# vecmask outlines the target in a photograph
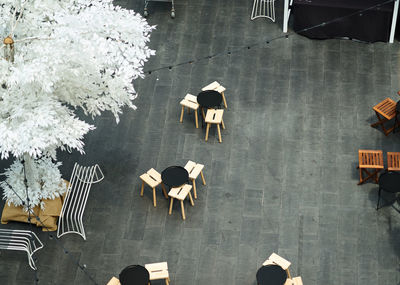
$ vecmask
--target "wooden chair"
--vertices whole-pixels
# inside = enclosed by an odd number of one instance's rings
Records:
[[[188,195],[192,206],[194,206],[194,203],[190,192],[193,186],[186,184],[183,185],[178,187],[172,188],[171,189],[168,194],[171,198],[170,202],[169,215],[173,214],[172,213],[173,202],[175,198],[176,199],[180,200],[182,216],[183,220],[185,220],[186,219],[183,202]]]
[[[395,118],[396,114],[396,102],[389,98],[386,98],[386,99],[382,101],[378,104],[373,107],[373,109],[375,112],[378,119],[378,122],[371,124],[371,128],[376,126],[381,125],[383,131],[386,136],[391,132],[394,130],[395,126],[392,127],[388,129],[385,128],[384,124],[394,118]]]
[[[202,91],[210,90],[214,90],[218,92],[222,95],[223,103],[224,103],[224,107],[227,108],[227,104],[226,99],[224,93],[224,91],[227,89],[221,85],[216,81],[215,81],[202,88]]]
[[[145,268],[149,271],[150,277],[150,281],[156,280],[160,280],[164,279],[166,285],[169,285],[170,280],[169,277],[168,266],[167,262],[161,262],[159,263],[145,264]]]
[[[186,106],[188,108],[188,112],[190,112],[190,109],[194,110],[196,128],[198,128],[198,113],[199,103],[198,105],[196,96],[189,94],[187,94],[184,99],[180,101],[180,105],[182,105],[182,108],[180,118],[180,120],[181,124],[183,120],[184,110]]]
[[[400,171],[400,152],[387,152],[387,170],[390,171]]]
[[[155,208],[156,206],[156,196],[155,187],[161,184],[162,188],[162,190],[166,199],[168,199],[168,196],[164,186],[162,183],[161,176],[155,169],[152,168],[140,176],[140,178],[142,181],[142,183],[140,195],[143,196],[144,189],[145,183],[151,187],[153,191],[153,204]]]
[[[121,285],[121,284],[118,278],[114,277],[112,277],[107,284],[108,285]]]
[[[277,265],[283,268],[286,272],[289,279],[291,279],[289,268],[291,264],[292,263],[288,261],[275,253],[272,253],[269,257],[263,264],[263,266],[270,265]]]
[[[205,141],[208,141],[208,137],[209,131],[211,124],[216,124],[217,126],[219,141],[221,144],[222,142],[220,126],[221,124],[222,126],[222,128],[225,129],[225,126],[223,120],[223,114],[224,110],[220,109],[216,110],[217,109],[208,109],[207,112],[205,120],[206,124],[207,122],[206,132]]]
[[[197,199],[197,195],[196,186],[195,180],[196,180],[199,174],[200,174],[202,179],[203,185],[206,185],[206,183],[203,172],[204,165],[195,163],[195,162],[189,160],[185,166],[184,168],[188,171],[189,175],[189,177],[192,181],[193,186],[194,198]]]
[[[380,170],[384,169],[383,158],[383,154],[381,150],[360,150],[358,151],[359,157],[359,165],[358,167],[360,176],[360,180],[358,184],[359,185],[372,178],[375,177],[375,180],[377,184],[378,182],[378,174]],[[363,178],[363,172],[367,173],[367,177]],[[371,169],[375,170],[372,172],[370,172],[366,169]]]

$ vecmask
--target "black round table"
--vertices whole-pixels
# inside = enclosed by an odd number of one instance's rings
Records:
[[[282,285],[286,282],[287,278],[287,274],[285,270],[281,267],[277,265],[268,265],[266,266],[262,266],[257,272],[256,276],[258,285]]]
[[[217,107],[221,105],[222,101],[222,95],[218,92],[214,90],[205,90],[207,91],[203,91],[198,94],[197,99],[198,104],[203,108],[208,108]]]
[[[119,273],[119,278],[121,285],[148,285],[150,277],[149,274],[148,270],[144,267],[139,265],[130,265],[122,270],[120,274]]]
[[[186,169],[180,166],[171,166],[163,170],[161,174],[162,182],[170,187],[177,187],[182,185],[188,182],[189,176],[189,175]]]
[[[396,172],[386,172],[382,174],[381,174],[379,178],[379,186],[378,197],[377,210],[379,209],[379,205],[381,193],[381,191],[383,191],[395,194],[399,192],[400,192],[400,173]],[[393,202],[396,200],[392,201]]]

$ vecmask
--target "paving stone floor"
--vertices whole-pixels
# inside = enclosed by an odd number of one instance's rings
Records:
[[[392,45],[384,43],[368,44],[345,40],[314,41],[295,35],[260,47],[153,74],[135,82],[139,97],[135,100],[138,110],[126,110],[118,125],[109,113],[95,119],[96,129],[86,137],[86,155],[61,153],[59,157],[63,163],[62,172],[68,180],[75,161],[85,164],[99,163],[107,179],[92,188],[85,214],[86,241],[75,235],[66,235],[58,241],[37,230],[45,245],[37,254],[39,284],[104,284],[129,264],[168,261],[172,285],[210,284],[256,285],[255,275],[262,262],[274,251],[292,262],[292,276],[301,275],[305,285],[389,285],[400,284],[399,262],[400,250],[400,212],[391,206],[375,211],[378,186],[372,182],[358,187],[357,149],[381,149],[385,151],[400,151],[400,134],[384,135],[381,131],[370,127],[375,118],[371,107],[388,96],[398,101],[396,91],[400,89],[400,51],[398,42]],[[176,0],[176,19],[170,19],[168,4],[150,4],[150,23],[157,26],[149,44],[158,52],[145,67],[148,69],[180,62],[281,35],[282,1],[277,1],[277,24],[264,20],[249,21],[252,1],[197,0],[190,1]],[[175,205],[172,215],[168,215],[168,202],[158,193],[157,209],[152,206],[151,190],[146,189],[144,197],[139,197],[140,175],[152,167],[160,171],[171,165],[183,165],[190,159],[204,164],[207,186],[199,186],[195,207],[187,206],[187,220],[182,221],[179,206]],[[204,141],[205,129],[195,129],[193,115],[185,115],[183,124],[179,124],[180,100],[187,93],[197,94],[201,87],[217,79],[227,88],[226,95],[229,107],[223,115],[227,129],[222,131],[223,143],[218,143],[215,129],[211,129],[209,142]],[[34,272],[28,268],[25,254],[3,251],[0,255],[0,285],[33,284]],[[131,0],[120,4],[140,12],[143,8],[143,1]],[[11,223],[0,228],[28,228],[25,224]],[[85,271],[94,279],[93,283],[76,263],[87,265]],[[11,161],[2,161],[1,170]]]

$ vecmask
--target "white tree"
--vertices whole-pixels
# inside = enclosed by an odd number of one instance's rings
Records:
[[[26,192],[22,178],[22,161],[24,163],[28,184],[28,189],[32,206],[37,205],[41,199],[53,198],[65,191],[60,185],[61,178],[57,166],[50,158],[55,159],[56,148],[69,147],[83,153],[83,136],[95,127],[79,119],[74,114],[75,109],[82,108],[85,114],[94,117],[104,111],[112,111],[118,123],[122,107],[136,108],[131,101],[137,96],[132,82],[139,77],[143,77],[143,65],[154,52],[147,47],[152,28],[140,15],[112,4],[112,0],[2,0],[0,6],[0,38],[4,39],[0,45],[0,151],[2,159],[7,158],[11,155],[17,158],[12,166],[5,173],[7,179],[0,184],[4,190],[3,197],[17,206],[21,204],[20,197],[26,200]]]

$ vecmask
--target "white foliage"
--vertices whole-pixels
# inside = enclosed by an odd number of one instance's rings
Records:
[[[24,152],[39,158],[47,149],[67,145],[82,152],[83,148],[82,138],[93,127],[77,119],[72,112],[72,108],[82,108],[86,114],[93,116],[99,115],[103,111],[111,111],[117,119],[124,106],[135,108],[132,102],[136,95],[132,80],[143,76],[143,65],[154,52],[148,48],[149,34],[153,28],[137,13],[113,5],[111,0],[6,0],[0,7],[0,39],[11,35],[15,42],[15,58],[13,63],[4,60],[0,49],[0,84],[7,88],[0,88],[0,150],[2,158],[7,158],[11,154],[19,158]],[[18,13],[14,14],[15,8]]]
[[[50,158],[44,158],[34,161],[34,167],[33,178],[40,183],[36,184],[39,188],[37,189],[29,185],[27,190],[24,181],[24,171],[23,164],[17,159],[4,173],[6,177],[5,181],[0,182],[0,185],[3,189],[3,198],[8,201],[8,205],[13,204],[16,206],[21,206],[23,201],[25,201],[24,209],[27,211],[27,191],[30,200],[29,203],[31,208],[32,208],[39,204],[43,210],[45,205],[41,201],[44,199],[53,199],[65,193],[66,188],[61,177],[61,174],[58,168],[61,164],[60,162],[56,163],[53,163]]]
[[[75,117],[74,110],[81,108],[85,114],[93,117],[99,115],[104,111],[112,111],[118,123],[123,107],[135,108],[132,102],[137,97],[133,84],[133,80],[143,76],[143,65],[154,52],[147,47],[152,29],[140,15],[112,4],[112,0],[2,0],[0,6],[0,149],[2,159],[12,155],[18,158],[28,154],[35,159],[42,157],[55,157],[57,147],[63,149],[67,146],[83,153],[83,136],[95,127]],[[61,193],[58,187],[60,178],[58,168],[47,158],[36,161],[38,179],[43,182],[41,189],[29,189],[32,204],[37,205],[41,199],[55,197]],[[16,161],[7,172],[7,180],[0,185],[4,190],[4,198],[16,205],[22,204],[13,190],[26,200],[25,187],[21,178],[21,163]],[[14,40],[14,62],[7,61],[4,55],[9,46],[3,45],[3,39],[9,36]]]

